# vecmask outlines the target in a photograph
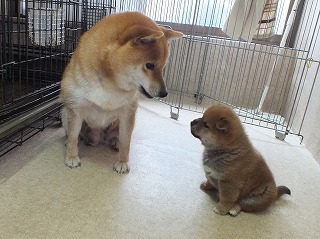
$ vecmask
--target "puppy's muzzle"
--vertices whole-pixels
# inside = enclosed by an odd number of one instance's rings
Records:
[[[192,121],[191,121],[190,125],[191,123],[191,127],[197,124],[199,120],[200,119],[196,119]]]
[[[195,137],[199,139],[201,138],[195,133],[196,129],[196,127],[200,119],[196,119],[192,121],[191,122],[190,124],[191,128],[190,126],[191,130],[191,134]]]

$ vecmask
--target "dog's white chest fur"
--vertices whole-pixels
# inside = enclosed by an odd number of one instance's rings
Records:
[[[135,89],[126,91],[118,88],[112,83],[104,87],[98,83],[89,83],[84,80],[80,74],[77,79],[77,87],[73,86],[69,86],[70,98],[72,98],[72,104],[74,108],[78,108],[78,112],[81,118],[87,122],[90,127],[94,127],[98,128],[107,126],[121,116],[126,114],[126,113],[132,105],[134,103],[138,100],[138,96],[139,92]]]
[[[87,87],[83,87],[78,89],[74,89],[78,92],[76,92],[77,98],[82,98],[81,101],[86,100],[89,104],[88,103],[89,108],[91,103],[92,104],[104,110],[105,111],[112,111],[129,104],[133,101],[137,99],[137,90],[127,91],[125,91],[117,92],[121,90],[117,89],[108,89],[108,90],[98,85],[99,86]],[[83,106],[84,101],[80,104]]]

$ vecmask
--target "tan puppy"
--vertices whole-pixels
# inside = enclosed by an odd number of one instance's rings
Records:
[[[200,139],[205,148],[203,155],[203,165],[207,180],[200,185],[203,190],[213,189],[217,189],[219,193],[219,202],[214,211],[218,214],[224,215],[228,213],[233,216],[239,215],[240,211],[253,212],[263,210],[283,194],[291,194],[290,190],[284,186],[277,187],[272,174],[261,154],[255,150],[244,131],[241,121],[234,111],[230,107],[223,105],[215,105],[206,110],[202,118],[196,119],[191,122],[191,132],[193,136]]]
[[[162,73],[169,54],[168,41],[174,39],[182,37],[183,33],[160,27],[151,19],[137,12],[127,12],[108,16],[103,19],[83,35],[70,61],[65,70],[61,84],[61,92],[60,99],[64,106],[62,110],[62,121],[67,133],[67,148],[65,164],[73,169],[81,164],[78,155],[78,137],[83,125],[93,130],[95,136],[100,137],[99,130],[104,131],[114,122],[118,120],[119,148],[118,160],[113,169],[119,173],[129,172],[128,162],[131,137],[134,126],[136,110],[138,105],[139,91],[149,98],[166,96],[167,92]]]

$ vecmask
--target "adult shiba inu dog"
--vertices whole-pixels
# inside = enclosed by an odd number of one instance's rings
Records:
[[[78,137],[81,131],[86,136],[86,132],[90,132],[90,137],[100,143],[100,137],[105,137],[104,133],[115,121],[118,126],[118,146],[119,150],[117,162],[114,166],[114,170],[121,174],[129,171],[128,161],[131,137],[134,126],[136,110],[138,105],[139,91],[149,98],[167,96],[167,91],[163,77],[163,70],[169,54],[168,44],[170,40],[182,37],[182,33],[158,26],[154,21],[144,15],[137,12],[127,12],[108,16],[103,19],[82,36],[76,49],[64,72],[61,84],[61,90],[60,99],[63,104],[62,115],[62,121],[67,133],[66,153],[65,164],[69,167],[74,168],[80,165],[80,160],[78,156]]]
[[[276,186],[273,176],[270,170],[262,156],[252,145],[243,128],[241,121],[234,111],[230,107],[223,105],[215,105],[206,110],[202,118],[196,119],[191,122],[191,132],[195,138],[199,138],[205,148],[203,154],[203,165],[207,180],[200,185],[203,190],[214,189],[218,190],[219,202],[214,210],[218,214],[224,215],[227,214],[234,216],[238,215],[240,211],[253,212],[266,209],[271,203],[284,194],[291,194],[290,190],[284,186]]]

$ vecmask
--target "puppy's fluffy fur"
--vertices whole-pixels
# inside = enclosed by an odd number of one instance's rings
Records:
[[[199,138],[205,148],[203,155],[203,165],[207,181],[202,183],[200,187],[204,190],[213,189],[218,189],[219,202],[213,211],[222,215],[229,214],[234,216],[238,215],[240,211],[251,212],[260,211],[265,209],[278,198],[284,194],[291,194],[290,190],[284,186],[276,186],[272,173],[266,163],[262,156],[252,145],[243,128],[241,121],[234,111],[230,107],[223,105],[214,105],[206,110],[202,118],[196,119],[191,122],[191,132],[195,138]]]
[[[135,116],[138,104],[139,91],[149,98],[166,96],[167,92],[162,73],[169,54],[168,41],[174,39],[182,37],[182,33],[161,27],[148,17],[138,12],[126,12],[108,16],[103,19],[82,36],[78,45],[70,61],[65,70],[61,84],[61,90],[60,99],[63,104],[62,115],[62,121],[67,133],[67,145],[65,164],[69,167],[74,168],[80,165],[80,160],[78,156],[78,139],[79,133],[90,144],[94,145],[103,141],[111,132],[109,127],[117,122],[118,144],[119,151],[117,162],[113,169],[119,173],[125,173],[129,171],[128,161],[130,148],[131,137],[134,126]]]

